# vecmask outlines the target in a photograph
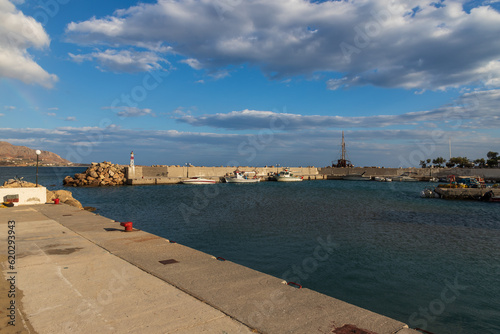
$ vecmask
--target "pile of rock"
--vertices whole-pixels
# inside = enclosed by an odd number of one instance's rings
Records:
[[[7,188],[11,188],[30,187],[36,187],[36,185],[37,184],[22,180],[22,178],[20,179],[10,179],[7,181],[5,181],[2,187]]]
[[[75,177],[66,176],[63,181],[63,185],[68,186],[111,186],[122,185],[126,183],[125,172],[125,168],[119,165],[108,162],[102,162],[100,163],[92,163],[85,173],[78,173],[73,176]]]

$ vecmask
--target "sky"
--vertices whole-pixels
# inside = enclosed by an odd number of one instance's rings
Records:
[[[472,160],[486,157],[488,151],[500,152],[500,1],[344,0],[340,1],[274,0],[105,0],[0,0],[0,141],[53,152],[75,163],[110,161],[126,165],[133,150],[136,165],[263,166],[268,165],[325,167],[340,158],[342,131],[345,136],[348,157],[355,166],[416,167],[421,160],[443,157],[467,157]]]

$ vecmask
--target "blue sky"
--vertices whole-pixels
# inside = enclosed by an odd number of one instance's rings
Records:
[[[448,159],[450,139],[453,156],[466,156],[471,159],[484,158],[488,151],[500,151],[500,1],[395,1],[217,0],[99,1],[91,0],[0,0],[0,140],[33,148],[52,151],[73,162],[109,161],[127,164],[130,152],[134,150],[137,164],[255,165],[324,166],[339,158],[341,133],[345,132],[349,159],[357,166],[418,167],[419,160],[442,156]]]

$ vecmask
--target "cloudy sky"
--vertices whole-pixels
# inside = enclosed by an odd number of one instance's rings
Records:
[[[484,158],[489,150],[500,152],[500,1],[347,0],[343,1],[283,0],[106,0],[0,0],[0,140],[39,149],[52,151],[73,162],[109,161],[127,164],[130,151],[134,151],[137,164],[254,165],[327,166],[340,157],[341,133],[345,132],[349,158],[356,166],[416,167],[423,158],[449,157],[450,141],[453,156],[466,156],[471,159]]]

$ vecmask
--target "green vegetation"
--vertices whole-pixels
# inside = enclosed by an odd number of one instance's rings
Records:
[[[445,166],[449,168],[457,167],[460,168],[498,168],[500,160],[499,153],[491,151],[487,153],[487,159],[482,158],[472,161],[465,157],[452,157],[447,161],[443,157],[439,157],[434,159],[421,160],[420,163],[421,168],[427,168],[436,167],[440,168]]]

